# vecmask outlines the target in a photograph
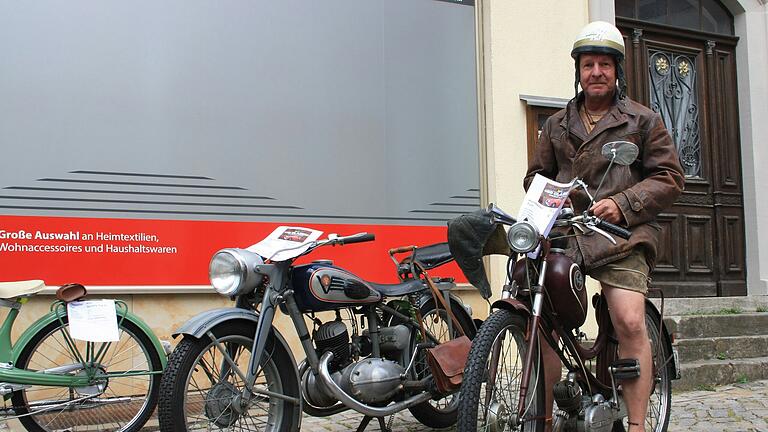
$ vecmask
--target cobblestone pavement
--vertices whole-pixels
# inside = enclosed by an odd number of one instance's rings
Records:
[[[706,390],[673,393],[672,410],[668,432],[768,432],[768,380],[741,384],[734,384]],[[328,418],[315,418],[305,417],[302,426],[302,431],[321,431],[342,432],[355,431],[362,418],[361,414],[347,412]],[[407,411],[396,414],[391,424],[393,432],[417,432],[434,430],[419,424]],[[374,421],[367,426],[366,431],[378,431],[378,424]]]
[[[668,432],[768,432],[768,380],[740,384],[734,384],[705,390],[677,393],[673,393],[672,412]],[[317,432],[346,432],[355,431],[362,419],[362,414],[348,411],[329,418],[314,418],[305,416],[302,425],[302,431]],[[406,411],[395,415],[391,422],[392,432],[420,432],[433,430],[420,424]],[[17,423],[5,424],[0,418],[0,430],[23,431]],[[366,431],[378,431],[378,424],[374,421],[367,426]],[[149,431],[157,428],[144,428]],[[455,429],[445,429],[450,432]]]

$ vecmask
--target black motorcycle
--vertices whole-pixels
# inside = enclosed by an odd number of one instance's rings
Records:
[[[328,416],[350,409],[364,414],[360,431],[375,417],[383,431],[388,429],[384,418],[408,408],[417,420],[429,427],[442,428],[455,424],[457,418],[458,398],[438,391],[426,361],[426,350],[463,334],[472,337],[476,331],[469,308],[449,291],[456,286],[451,278],[430,278],[427,271],[453,260],[446,243],[421,248],[411,247],[389,250],[402,282],[395,284],[380,284],[368,282],[325,259],[295,266],[294,260],[321,247],[373,241],[373,234],[361,233],[344,237],[334,236],[304,244],[297,256],[282,260],[271,260],[248,249],[223,249],[215,254],[210,265],[210,280],[215,290],[235,301],[235,307],[211,310],[195,316],[173,335],[184,335],[170,358],[162,380],[159,407],[160,426],[162,431],[217,430],[299,431],[303,411],[312,416]],[[297,364],[285,339],[272,324],[277,308],[290,317],[307,359]],[[405,259],[398,260],[395,255],[409,253]]]

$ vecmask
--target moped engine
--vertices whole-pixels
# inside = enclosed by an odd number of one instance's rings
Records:
[[[620,418],[618,411],[610,402],[605,400],[600,394],[593,396],[592,403],[584,410],[584,430],[592,432],[610,432],[613,426],[614,420]]]

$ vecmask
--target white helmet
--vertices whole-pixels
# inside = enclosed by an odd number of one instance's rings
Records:
[[[571,55],[575,60],[581,53],[587,53],[608,54],[614,56],[618,64],[623,61],[625,54],[625,47],[623,37],[620,31],[612,24],[602,21],[595,21],[586,25],[581,31],[574,42]]]

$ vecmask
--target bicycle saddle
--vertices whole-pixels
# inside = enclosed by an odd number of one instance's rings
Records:
[[[5,282],[0,282],[0,298],[7,299],[14,298],[26,295],[32,295],[42,291],[45,287],[45,283],[41,280],[29,280],[25,281]]]
[[[61,286],[56,292],[56,298],[66,303],[76,301],[82,299],[87,294],[87,290],[83,285],[75,283],[70,283]]]

